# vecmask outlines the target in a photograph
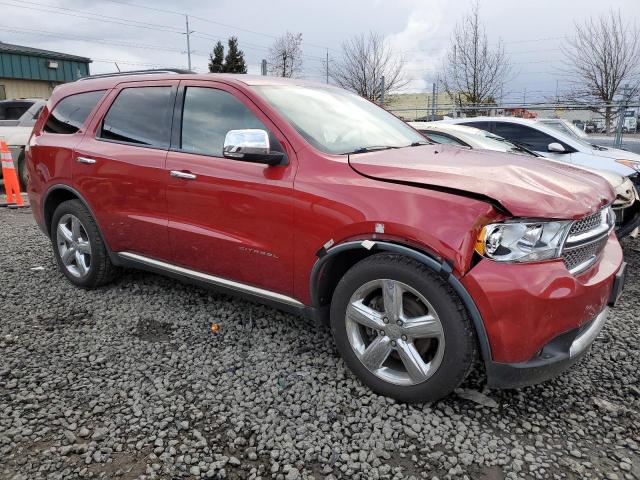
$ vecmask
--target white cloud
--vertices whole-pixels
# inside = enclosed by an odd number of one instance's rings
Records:
[[[388,39],[395,52],[403,56],[405,63],[405,75],[409,83],[402,91],[412,92],[430,90],[431,84],[435,79],[446,48],[449,29],[444,20],[444,2],[438,0],[429,2],[421,1],[414,2],[412,10],[407,19],[406,25],[402,31],[388,35]]]

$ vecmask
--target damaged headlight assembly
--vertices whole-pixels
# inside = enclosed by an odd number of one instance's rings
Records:
[[[558,258],[560,257],[564,242],[573,221],[533,221],[523,220],[489,224],[482,228],[476,242],[475,251],[484,257],[503,262],[533,262]]]

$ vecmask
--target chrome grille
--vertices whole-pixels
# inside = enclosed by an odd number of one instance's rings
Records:
[[[563,259],[568,270],[571,271],[580,267],[577,271],[572,273],[578,273],[585,270],[594,263],[598,255],[603,249],[608,240],[608,235],[603,238],[588,244],[570,249],[563,253]]]
[[[602,215],[600,210],[596,213],[588,216],[582,219],[575,222],[570,229],[569,236],[575,236],[583,234],[588,232],[596,228],[601,224],[602,220]]]
[[[609,234],[614,226],[615,217],[607,206],[606,208],[574,222],[570,228],[563,250],[562,255],[564,261],[567,269],[573,274],[577,274],[584,271],[594,264],[607,243]]]

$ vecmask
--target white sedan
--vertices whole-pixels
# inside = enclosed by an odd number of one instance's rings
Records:
[[[640,155],[623,150],[594,145],[583,139],[562,132],[540,121],[511,117],[475,117],[469,118],[446,119],[443,123],[467,125],[491,132],[512,142],[523,146],[547,158],[599,170],[607,170],[629,178],[640,189]]]

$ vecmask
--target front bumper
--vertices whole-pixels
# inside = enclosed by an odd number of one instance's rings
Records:
[[[460,280],[475,302],[482,317],[489,345],[490,358],[486,360],[488,383],[493,386],[516,386],[539,382],[554,376],[577,361],[587,350],[605,319],[607,306],[612,303],[612,292],[620,292],[623,277],[623,253],[614,233],[612,233],[597,262],[586,271],[575,276],[570,274],[561,260],[526,264],[510,264],[483,260]]]
[[[508,363],[491,362],[487,367],[487,385],[492,388],[518,388],[543,382],[555,377],[572,366],[588,353],[593,342],[604,325],[609,313],[609,307],[606,307],[597,317],[587,324],[557,337],[546,345],[535,358],[526,362],[507,364]]]
[[[626,263],[623,263],[615,277],[612,290],[606,307],[591,321],[582,326],[557,336],[543,347],[536,357],[526,362],[508,364],[504,363],[490,362],[487,366],[487,372],[488,386],[494,388],[517,388],[535,384],[551,379],[569,368],[576,363],[589,352],[594,341],[602,329],[607,319],[609,312],[609,306],[614,306],[619,299],[623,289],[626,277]]]
[[[616,213],[616,234],[620,240],[621,239],[630,236],[637,236],[640,225],[640,198],[633,203],[633,204],[626,208],[622,209],[613,209]]]

